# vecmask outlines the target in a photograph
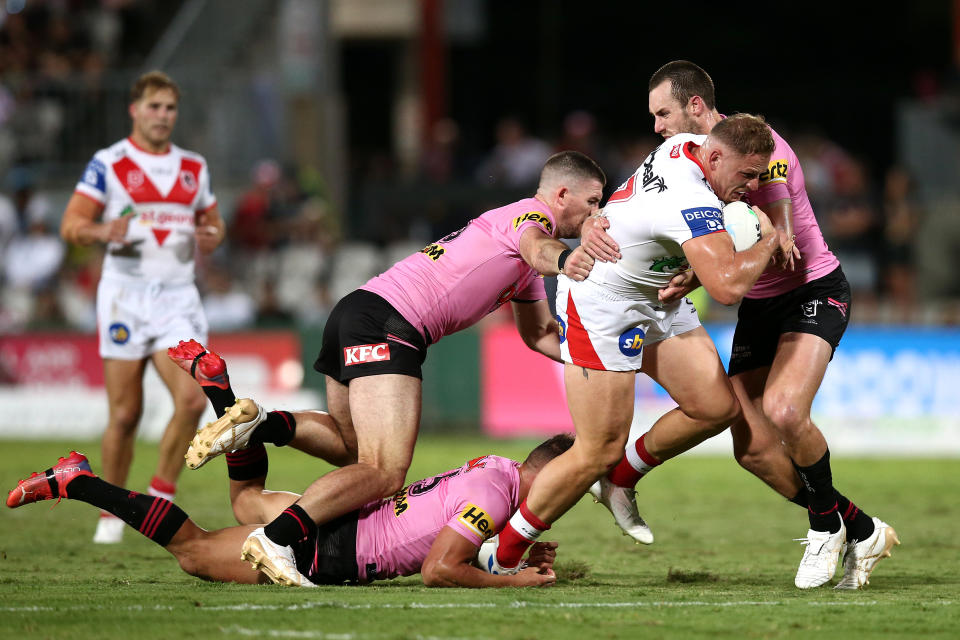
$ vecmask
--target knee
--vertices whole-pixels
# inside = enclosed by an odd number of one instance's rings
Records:
[[[590,444],[585,442],[578,448],[579,437],[571,448],[573,460],[579,471],[592,476],[601,476],[617,465],[623,458],[625,454],[626,436]]]
[[[403,488],[407,469],[393,468],[395,469],[381,469],[379,475],[381,490],[381,497],[388,497],[394,495]]]
[[[141,414],[140,406],[116,406],[110,408],[109,425],[110,428],[121,431],[124,433],[131,433],[136,430]]]
[[[763,412],[766,417],[779,433],[786,434],[792,433],[800,429],[806,420],[806,412],[800,409],[791,399],[780,396],[769,397],[765,396],[763,402]]]
[[[682,407],[681,410],[689,417],[708,425],[705,429],[711,436],[719,434],[741,417],[742,413],[740,404],[735,395],[731,393],[704,395],[699,402]]]
[[[198,393],[190,393],[174,398],[175,404],[175,410],[198,419],[203,413],[206,408],[207,401],[205,395]]]
[[[231,492],[231,507],[236,520],[240,525],[260,523],[264,521],[260,507],[261,503],[260,499],[262,487],[250,488],[233,492]]]

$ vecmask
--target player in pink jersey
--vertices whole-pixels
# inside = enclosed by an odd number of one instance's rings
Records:
[[[290,445],[342,466],[315,481],[295,504],[250,539],[250,552],[257,561],[267,561],[260,548],[290,554],[304,522],[310,527],[329,522],[373,500],[391,495],[401,488],[411,460],[419,426],[421,405],[421,367],[428,346],[450,333],[463,329],[510,300],[520,336],[530,348],[558,361],[561,357],[557,323],[550,313],[540,275],[563,274],[582,281],[594,263],[581,247],[571,251],[560,239],[577,237],[583,220],[598,209],[606,177],[590,158],[575,151],[555,153],[545,164],[535,196],[482,214],[464,227],[407,258],[339,301],[329,316],[315,369],[325,375],[329,416],[315,412],[266,412],[246,398],[231,407],[211,397],[222,418],[198,432],[187,454],[188,466],[198,467],[214,456],[264,442]],[[195,342],[170,351],[172,357],[188,370],[205,355],[203,347]]]
[[[527,568],[515,575],[497,576],[481,570],[475,563],[479,546],[497,533],[527,493],[541,467],[571,446],[573,437],[559,434],[536,447],[522,464],[493,454],[476,458],[459,467],[406,486],[390,498],[373,501],[318,528],[295,541],[292,566],[279,567],[266,562],[253,570],[241,559],[240,550],[251,533],[295,502],[298,494],[264,490],[265,474],[242,482],[231,480],[231,502],[242,525],[208,532],[195,524],[178,506],[161,497],[141,495],[102,480],[93,473],[85,456],[74,452],[43,473],[35,473],[8,493],[7,507],[14,508],[37,501],[65,498],[82,501],[110,512],[170,552],[186,573],[208,580],[253,584],[273,581],[295,586],[358,584],[420,573],[426,586],[493,587],[547,586],[556,581],[552,568],[558,544],[546,541],[531,548]]]
[[[868,516],[833,486],[826,439],[810,418],[811,404],[848,323],[851,292],[837,260],[824,241],[805,190],[803,173],[796,156],[784,139],[771,129],[776,145],[767,169],[762,175],[759,190],[746,196],[750,203],[761,206],[788,241],[781,245],[777,263],[768,267],[740,305],[728,372],[743,413],[731,426],[736,460],[783,496],[808,510],[810,529],[795,584],[802,589],[826,584],[833,576],[841,548],[846,545],[840,589],[862,589],[876,564],[899,541],[893,528],[877,518]],[[713,82],[709,75],[694,63],[680,60],[666,64],[652,76],[649,85],[649,109],[655,120],[655,131],[665,138],[684,133],[708,133],[723,117],[716,108]],[[664,460],[660,451],[648,444],[657,441],[656,426],[637,442],[628,443],[626,459],[620,467],[637,472],[623,474],[620,484],[631,489],[637,478]],[[661,294],[664,301],[678,299],[698,285],[691,272],[678,276]],[[600,259],[618,259],[616,246],[608,254],[599,246]]]
[[[107,249],[97,296],[99,344],[110,413],[102,442],[104,477],[114,484],[125,484],[132,459],[135,433],[142,409],[142,378],[148,361],[152,362],[173,397],[174,412],[161,440],[159,459],[149,492],[171,498],[183,464],[182,457],[204,409],[204,397],[163,353],[183,338],[206,335],[207,325],[195,283],[194,252],[211,253],[224,238],[224,229],[204,159],[169,142],[177,117],[179,88],[167,75],[157,71],[142,75],[132,87],[129,111],[133,126],[129,137],[95,153],[66,208],[60,232],[65,241],[80,245],[103,243]],[[93,540],[102,543],[120,542],[124,523],[104,513]]]

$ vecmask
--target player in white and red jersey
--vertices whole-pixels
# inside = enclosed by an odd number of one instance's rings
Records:
[[[246,451],[251,444],[289,444],[342,466],[315,481],[292,507],[266,526],[260,541],[251,538],[252,554],[276,548],[290,554],[303,525],[315,527],[401,489],[411,459],[420,422],[422,365],[428,346],[450,333],[466,328],[510,300],[520,336],[530,348],[559,361],[560,346],[556,320],[551,316],[540,276],[561,273],[583,280],[594,262],[581,247],[571,251],[559,238],[577,237],[583,220],[598,209],[606,177],[590,158],[574,151],[557,153],[545,163],[536,195],[483,214],[464,227],[408,257],[339,301],[325,323],[322,347],[314,368],[325,375],[328,407],[332,421],[319,418],[317,412],[265,412],[252,401],[244,398],[228,409],[223,402],[210,397],[222,418],[198,432],[187,454],[188,466],[197,468],[215,455],[235,451],[240,462],[255,454]],[[170,350],[172,358],[201,379],[205,349],[195,341]]]
[[[265,474],[242,482],[231,481],[231,501],[242,525],[209,532],[199,527],[176,505],[164,498],[143,495],[112,485],[94,475],[85,456],[75,451],[41,474],[34,474],[8,493],[7,507],[14,508],[37,501],[63,498],[79,500],[117,514],[123,521],[173,554],[185,572],[209,580],[246,583],[273,581],[306,588],[319,584],[358,584],[420,573],[427,586],[492,587],[544,586],[556,582],[552,567],[556,554],[557,543],[541,543],[531,548],[527,568],[515,575],[493,575],[475,566],[478,548],[501,528],[526,495],[536,475],[545,464],[569,448],[574,438],[564,434],[551,438],[534,449],[523,463],[493,455],[478,457],[457,468],[408,485],[389,498],[373,501],[307,533],[294,543],[293,565],[281,568],[267,563],[254,572],[241,558],[240,550],[249,535],[274,515],[287,509],[296,499],[298,494],[264,490]]]
[[[618,263],[597,263],[587,279],[579,283],[558,277],[557,310],[562,333],[565,389],[577,437],[572,448],[542,469],[527,498],[500,534],[492,570],[509,572],[517,567],[527,547],[612,468],[615,478],[626,471],[621,463],[632,420],[636,372],[643,372],[663,386],[679,406],[657,420],[648,442],[667,459],[724,430],[740,410],[711,338],[699,324],[693,304],[681,300],[661,304],[657,294],[680,269],[694,268],[711,297],[727,305],[738,302],[765,268],[779,243],[778,235],[762,211],[757,212],[763,234],[757,245],[738,253],[723,226],[722,205],[756,189],[775,144],[763,119],[742,113],[719,125],[707,136],[683,136],[660,145],[608,201],[603,213],[609,220],[609,234],[623,254]],[[637,517],[628,532],[641,542],[653,542],[646,525]]]
[[[97,295],[99,345],[110,412],[102,443],[104,476],[110,483],[124,484],[132,461],[134,436],[142,408],[142,378],[147,362],[151,360],[174,399],[174,412],[160,443],[160,457],[149,491],[170,498],[183,465],[182,457],[204,409],[204,397],[163,353],[183,338],[206,335],[208,328],[195,283],[194,251],[212,252],[223,239],[224,231],[205,160],[199,155],[182,149],[169,142],[177,116],[180,89],[161,71],[142,75],[133,86],[129,111],[133,126],[130,136],[93,155],[64,213],[60,234],[68,242],[84,245],[103,242],[106,253]],[[94,542],[119,542],[124,523],[104,513],[94,537]]]

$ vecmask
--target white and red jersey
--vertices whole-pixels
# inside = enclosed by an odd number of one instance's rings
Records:
[[[596,262],[587,281],[628,300],[637,300],[658,306],[658,289],[665,286],[676,273],[687,268],[688,263],[682,248],[684,242],[706,234],[724,231],[722,211],[723,204],[706,181],[703,169],[692,153],[706,139],[704,135],[678,134],[666,141],[651,153],[637,170],[609,199],[602,213],[611,221],[608,233],[619,245],[622,257],[618,262]]]
[[[127,215],[133,216],[129,225],[125,243],[108,243],[103,266],[103,276],[114,279],[156,281],[167,283],[192,283],[195,278],[194,265],[196,214],[213,208],[218,203],[211,190],[209,173],[206,162],[202,156],[171,144],[167,152],[158,154],[145,151],[126,138],[94,154],[74,192],[92,199],[104,207],[102,217],[105,222]]]

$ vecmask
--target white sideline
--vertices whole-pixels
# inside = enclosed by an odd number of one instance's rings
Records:
[[[204,606],[198,608],[210,611],[253,611],[276,610],[290,611],[325,608],[353,610],[396,609],[461,609],[512,608],[612,608],[735,607],[804,605],[817,607],[874,606],[890,606],[891,602],[866,601],[804,602],[795,600],[781,601],[656,601],[614,602],[563,602],[555,603],[526,601],[473,603],[419,603],[415,602],[402,604],[378,603],[353,604],[329,601],[282,605],[266,605],[248,604]],[[156,605],[152,606],[132,605],[127,607],[85,606],[78,605],[66,607],[34,606],[18,607],[0,607],[0,612],[29,612],[109,610],[172,610],[182,608],[197,608],[193,605],[178,607],[167,605]],[[922,606],[955,606],[957,602],[950,600],[923,601]]]

